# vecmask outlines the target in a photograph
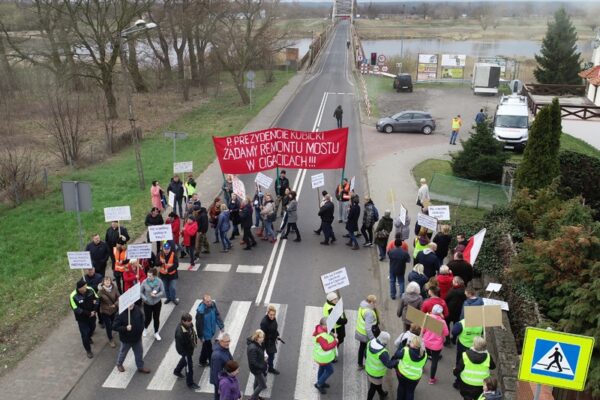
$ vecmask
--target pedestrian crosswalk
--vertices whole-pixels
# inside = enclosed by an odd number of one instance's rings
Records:
[[[234,266],[230,264],[208,263],[204,265],[200,263],[194,264],[192,267],[189,262],[180,262],[179,264],[178,271],[189,271],[196,272],[194,271],[215,272],[229,272]],[[235,273],[252,274],[261,274],[264,268],[262,265],[251,265],[239,264],[235,269]]]

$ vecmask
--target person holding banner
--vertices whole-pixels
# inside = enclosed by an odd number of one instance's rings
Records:
[[[177,210],[179,210],[178,214],[181,218],[183,216],[183,212],[182,205],[184,194],[184,187],[178,175],[174,175],[171,180],[167,188],[167,192],[171,192],[175,194],[175,201],[173,205],[173,211],[177,213]]]
[[[255,193],[253,199],[253,203],[255,218],[255,222],[254,226],[258,229],[257,232],[257,236],[261,237],[262,231],[260,227],[261,221],[262,223],[260,213],[264,195],[259,185],[257,183]]]
[[[437,383],[436,373],[439,360],[441,357],[441,352],[444,346],[445,338],[450,334],[446,323],[444,319],[444,309],[441,305],[437,304],[433,306],[431,313],[431,317],[443,323],[443,330],[441,336],[434,332],[427,329],[423,328],[423,341],[425,345],[428,356],[431,360],[430,375],[429,384],[431,385]]]
[[[161,339],[158,333],[160,325],[160,320],[159,320],[162,303],[161,299],[165,296],[165,287],[163,281],[157,277],[157,268],[150,268],[147,273],[147,278],[142,282],[140,290],[140,295],[143,302],[144,317],[144,326],[143,337],[147,336],[149,324],[152,320],[157,341]]]
[[[281,200],[282,212],[283,221],[280,227],[277,231],[277,233],[281,233],[284,232],[287,225],[288,220],[287,207],[291,199],[290,198],[290,188],[287,188],[284,195]]]
[[[164,208],[162,200],[162,198],[164,195],[163,189],[160,186],[158,181],[154,180],[150,189],[151,199],[151,203],[153,208],[157,208],[160,212]]]
[[[398,365],[398,361],[391,358],[386,347],[390,339],[390,335],[387,331],[382,331],[377,338],[372,339],[368,344],[366,356],[365,370],[370,385],[369,386],[367,400],[372,400],[377,392],[382,400],[388,395],[388,392],[383,390],[383,379],[387,373],[387,369],[394,369]]]
[[[100,235],[96,233],[92,237],[92,241],[86,245],[85,251],[90,251],[91,260],[96,272],[103,277],[105,273],[107,262],[111,255],[112,249],[108,246],[106,242],[100,240]]]
[[[118,310],[118,305],[119,293],[112,280],[110,277],[104,277],[102,282],[99,286],[98,295],[100,299],[100,305],[99,309],[100,315],[100,319],[104,324],[110,347],[115,349],[116,345],[113,338],[112,330],[113,323]]]
[[[240,234],[238,226],[240,223],[239,213],[240,215],[241,202],[237,194],[232,192],[228,206],[229,214],[229,218],[233,227],[231,235],[229,240],[234,240],[236,236],[239,236]]]
[[[82,341],[83,346],[87,353],[87,357],[91,359],[94,355],[91,349],[91,344],[93,343],[92,336],[96,327],[96,317],[99,307],[99,299],[95,291],[87,286],[85,280],[81,279],[76,283],[76,289],[69,295],[70,304],[77,322]]]
[[[260,214],[264,224],[263,240],[270,240],[272,244],[276,242],[276,238],[275,233],[273,229],[273,223],[277,217],[277,211],[274,204],[271,194],[267,193],[264,198],[264,201]]]
[[[286,171],[281,169],[279,177],[276,181],[275,186],[276,197],[277,196],[275,203],[275,212],[279,211],[279,206],[286,194],[286,189],[290,189],[290,184],[288,179],[286,176]],[[285,209],[282,206],[281,215],[283,217]]]
[[[406,347],[399,349],[393,357],[400,360],[397,367],[396,374],[398,381],[397,397],[396,400],[414,400],[414,393],[417,386],[423,373],[423,369],[426,363],[427,359],[426,353],[423,346],[420,336],[413,336]]]
[[[224,201],[225,204],[229,204],[233,190],[233,175],[229,174],[227,174],[223,182],[222,189]]]
[[[313,342],[313,349],[312,356],[314,361],[319,365],[318,370],[317,381],[313,386],[322,394],[326,394],[326,390],[329,386],[326,382],[329,377],[333,374],[334,369],[332,364],[335,358],[336,350],[338,343],[336,333],[330,334],[327,330],[327,317],[321,318],[312,335],[314,337]]]
[[[251,250],[257,243],[253,235],[251,230],[252,224],[252,216],[253,210],[252,201],[248,195],[242,204],[240,214],[240,224],[243,231],[243,235],[242,240],[245,245],[244,250]]]
[[[476,400],[483,392],[483,388],[484,380],[490,376],[490,371],[496,367],[493,359],[487,350],[487,345],[485,339],[479,336],[474,338],[472,347],[464,352],[457,365],[454,370],[454,374],[458,379],[458,387],[464,400]]]
[[[335,192],[335,196],[338,201],[339,205],[339,216],[338,223],[346,222],[347,218],[346,209],[350,200],[350,184],[347,178],[343,178],[342,182],[338,185]]]
[[[121,343],[117,359],[117,369],[120,373],[125,371],[123,363],[130,349],[134,350],[133,351],[136,365],[138,372],[148,374],[152,371],[144,367],[143,353],[142,334],[144,327],[144,315],[138,306],[131,304],[128,308],[116,317],[113,327],[115,331],[119,332],[119,338]]]
[[[213,201],[209,208],[208,213],[209,221],[211,226],[215,231],[215,239],[214,244],[220,243],[219,232],[217,227],[218,223],[218,217],[221,211],[221,199],[217,196]]]
[[[344,340],[346,334],[345,329],[345,325],[349,322],[344,312],[342,314],[336,322],[333,330],[337,335],[338,342],[338,346],[342,344]],[[326,301],[323,307],[323,316],[328,317],[339,300],[338,296],[335,292],[331,292],[326,295]]]
[[[165,304],[172,302],[176,305],[179,305],[179,300],[176,296],[176,286],[178,278],[178,273],[177,271],[179,264],[177,256],[168,241],[164,245],[159,255],[160,277],[163,282],[165,287],[166,299]]]

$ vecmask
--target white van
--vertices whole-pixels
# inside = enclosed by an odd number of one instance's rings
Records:
[[[524,96],[514,94],[507,96],[502,96],[494,117],[493,126],[493,134],[496,140],[504,143],[504,149],[523,150],[528,140],[529,120],[529,113],[527,105],[527,98]]]

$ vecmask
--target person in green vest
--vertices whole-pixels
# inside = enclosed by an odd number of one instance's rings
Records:
[[[455,365],[458,366],[459,361],[462,357],[462,355],[467,349],[472,348],[475,337],[479,337],[483,336],[483,327],[466,327],[464,318],[455,324],[454,325],[452,331],[452,342],[457,345],[456,360]],[[453,385],[458,390],[458,376]]]
[[[329,386],[326,382],[328,378],[332,375],[334,371],[332,363],[335,358],[336,350],[338,343],[336,333],[330,334],[327,330],[327,318],[323,317],[315,328],[313,335],[313,352],[312,356],[314,361],[319,364],[317,379],[317,381],[313,386],[322,394],[326,394],[326,390]]]
[[[397,350],[393,358],[399,360],[396,371],[398,382],[397,396],[396,400],[413,400],[416,387],[423,373],[423,369],[427,360],[427,355],[420,336],[413,336],[407,345]]]
[[[389,342],[390,338],[390,334],[386,331],[382,331],[377,338],[372,339],[368,344],[366,356],[365,370],[369,383],[370,383],[368,393],[367,400],[372,400],[377,392],[381,400],[388,396],[388,392],[383,390],[383,379],[388,369],[394,369],[398,364],[399,360],[393,360],[390,356],[386,346]]]
[[[188,198],[191,198],[193,194],[197,192],[196,186],[196,182],[192,173],[188,174],[187,180],[184,185],[186,193]]]
[[[483,388],[484,380],[490,376],[490,370],[495,369],[495,365],[491,356],[487,351],[486,341],[482,337],[478,336],[473,339],[473,346],[465,351],[454,370],[454,375],[459,379],[459,389],[464,400],[477,400],[483,392]]]
[[[341,316],[337,321],[335,325],[334,331],[337,335],[338,343],[338,348],[343,342],[346,334],[345,329],[345,325],[349,322],[344,312]],[[323,316],[328,317],[339,300],[338,296],[335,292],[331,292],[327,294],[326,299],[327,300],[323,306]],[[335,363],[338,360],[334,360]]]
[[[355,333],[355,339],[359,341],[358,358],[358,369],[360,370],[364,369],[363,363],[368,342],[376,337],[379,332],[378,327],[379,318],[376,307],[377,303],[377,297],[371,294],[366,297],[366,299],[361,301],[357,314],[356,328]]]

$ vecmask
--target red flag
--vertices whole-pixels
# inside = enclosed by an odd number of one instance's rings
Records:
[[[276,128],[243,134],[224,137],[213,137],[214,148],[223,173],[238,174],[247,174],[276,168],[309,169],[336,169],[345,167],[348,128],[343,128],[320,132],[307,132]]]
[[[475,262],[482,246],[483,241],[486,233],[485,227],[476,234],[469,239],[467,244],[463,252],[464,259],[472,265],[474,265]]]

